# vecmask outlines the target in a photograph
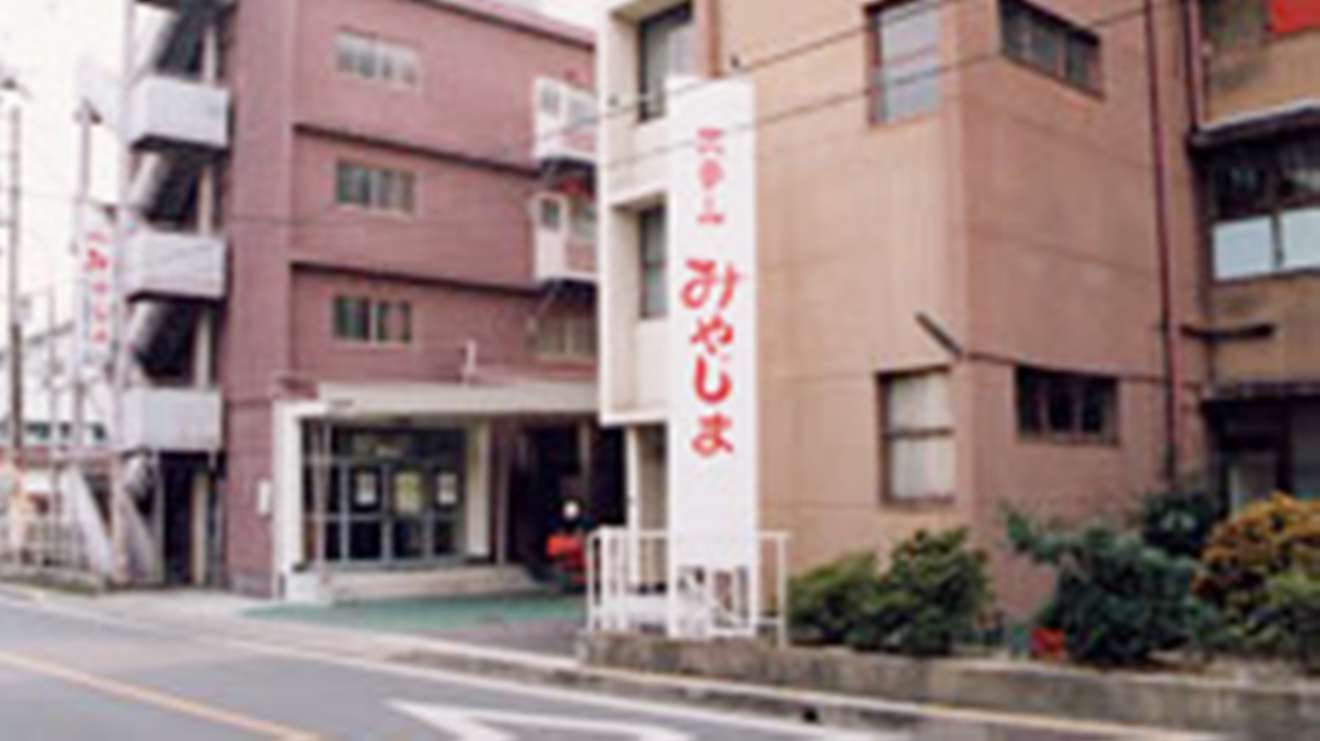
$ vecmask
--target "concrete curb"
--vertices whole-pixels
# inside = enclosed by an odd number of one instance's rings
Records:
[[[1209,735],[1113,723],[1063,720],[1043,715],[1024,715],[1002,710],[974,709],[885,700],[818,691],[778,688],[728,681],[588,665],[580,661],[400,635],[367,634],[359,630],[257,620],[249,618],[188,614],[53,593],[38,594],[34,600],[48,607],[77,615],[117,622],[139,628],[180,631],[267,648],[342,659],[483,676],[497,680],[595,692],[618,697],[685,704],[848,729],[895,731],[926,719],[942,719],[1020,729],[1083,734],[1093,737],[1165,739],[1169,741],[1207,741]]]
[[[671,676],[723,680],[793,690],[823,691],[835,697],[865,698],[882,697],[902,703],[973,708],[992,713],[1034,714],[1053,718],[1073,718],[1110,726],[1189,729],[1205,733],[1240,734],[1251,739],[1273,736],[1289,739],[1320,738],[1320,683],[1300,681],[1272,684],[1227,681],[1214,678],[1098,671],[989,660],[918,661],[894,657],[805,649],[780,649],[744,642],[715,645],[683,643],[645,636],[599,636],[588,641],[587,663],[634,671],[659,671]]]

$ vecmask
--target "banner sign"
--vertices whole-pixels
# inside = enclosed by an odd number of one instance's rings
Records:
[[[80,257],[78,288],[78,320],[81,345],[80,367],[85,371],[103,371],[109,367],[113,356],[114,311],[115,307],[114,269],[116,232],[111,213],[105,208],[93,206],[88,208],[85,216]]]
[[[669,131],[667,230],[668,334],[667,403],[668,529],[670,537],[670,633],[689,638],[744,634],[750,629],[731,614],[759,615],[759,547],[757,407],[756,234],[754,92],[750,82],[739,80],[705,81],[693,87],[691,81],[675,80],[665,123]]]

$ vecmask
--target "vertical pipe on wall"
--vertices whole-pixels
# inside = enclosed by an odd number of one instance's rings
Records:
[[[1171,489],[1177,486],[1181,463],[1182,424],[1180,418],[1180,393],[1182,385],[1182,369],[1178,351],[1179,322],[1174,294],[1175,288],[1174,270],[1168,208],[1166,149],[1164,139],[1163,103],[1160,76],[1162,69],[1154,0],[1143,0],[1147,73],[1149,100],[1149,120],[1159,281],[1159,326],[1161,337],[1163,373],[1165,391],[1163,409],[1165,438],[1164,443],[1163,469],[1166,485]]]

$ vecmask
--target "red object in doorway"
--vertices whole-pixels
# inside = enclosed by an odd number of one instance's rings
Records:
[[[1276,34],[1289,34],[1307,30],[1320,30],[1320,0],[1270,0],[1270,23],[1271,31]]]

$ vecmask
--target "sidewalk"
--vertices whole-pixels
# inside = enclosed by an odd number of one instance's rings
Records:
[[[498,680],[552,686],[644,700],[697,705],[788,720],[808,720],[839,728],[893,731],[895,727],[924,719],[982,724],[1032,733],[1049,731],[1087,739],[1164,739],[1168,741],[1206,741],[1214,736],[1148,728],[870,698],[587,666],[576,657],[559,651],[496,644],[498,634],[518,632],[519,619],[492,626],[481,622],[491,606],[490,601],[444,606],[411,604],[315,613],[223,593],[203,592],[124,593],[88,598],[0,585],[0,595],[35,602],[51,609],[122,623],[144,629],[169,629],[254,645],[270,651],[288,651],[323,656],[332,660],[350,660],[481,675]],[[448,624],[435,631],[416,621],[434,611],[447,612]],[[553,610],[523,605],[525,614],[553,617]],[[520,622],[536,631],[536,618]]]

